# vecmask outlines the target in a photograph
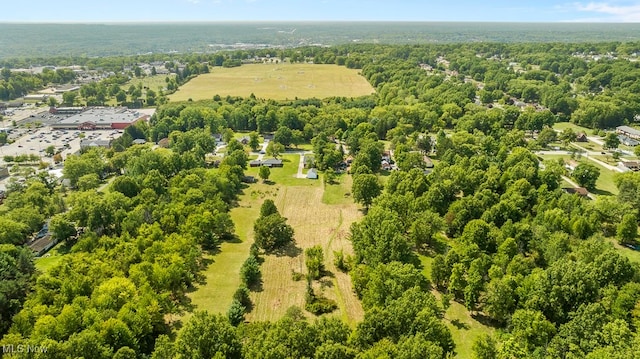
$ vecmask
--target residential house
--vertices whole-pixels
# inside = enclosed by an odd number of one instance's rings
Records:
[[[382,160],[381,163],[381,169],[386,171],[391,170],[391,164],[386,160]]]
[[[253,160],[249,162],[249,166],[252,167],[260,167],[262,165],[262,161],[258,160]]]
[[[424,163],[426,168],[433,168],[434,166],[434,165],[430,157],[426,156],[423,156],[423,161]]]
[[[275,159],[275,158],[273,159],[269,159],[262,161],[262,166],[269,167],[283,167],[283,161],[279,159]]]
[[[570,160],[565,162],[565,168],[570,171],[573,172],[578,165],[578,162],[574,160]]]
[[[640,170],[640,161],[622,161],[619,163],[623,166],[623,170],[625,169],[633,171],[637,171]]]
[[[640,143],[640,141],[633,139],[624,135],[618,135],[618,137],[620,141],[621,144],[628,146],[634,147],[639,145]]]
[[[576,135],[576,142],[588,142],[588,139],[586,133],[582,132]]]
[[[563,188],[563,191],[570,194],[576,194],[582,197],[588,197],[589,193],[587,189],[583,187],[577,187],[573,188]]]

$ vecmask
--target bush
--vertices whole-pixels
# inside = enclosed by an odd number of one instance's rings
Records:
[[[305,262],[307,269],[308,274],[311,279],[316,279],[320,278],[324,270],[323,259],[323,251],[321,246],[317,245],[312,247],[305,250]]]
[[[260,266],[258,261],[255,256],[250,256],[243,264],[240,271],[242,280],[245,286],[249,287],[254,284],[256,284],[259,280],[261,275],[260,270]]]
[[[350,268],[350,266],[347,260],[349,258],[345,259],[345,258],[343,250],[339,250],[341,251],[334,251],[334,264],[336,268],[343,272],[348,272]]]
[[[292,270],[292,280],[295,281],[299,281],[304,278],[304,274],[296,271]]]
[[[237,326],[238,325],[244,321],[244,317],[245,309],[246,309],[239,301],[234,299],[229,310],[227,314],[229,321],[233,326]]]
[[[330,313],[337,309],[337,304],[335,301],[325,297],[314,297],[313,301],[305,303],[305,309],[310,312],[316,315],[322,315],[320,314]]]
[[[332,312],[337,308],[337,304],[334,300],[321,296],[317,296],[314,292],[310,280],[307,283],[307,292],[305,298],[305,310],[306,310],[316,315],[319,315]]]
[[[250,292],[247,286],[243,284],[241,284],[239,288],[235,291],[233,298],[234,301],[237,301],[246,307],[250,307],[251,305]]]

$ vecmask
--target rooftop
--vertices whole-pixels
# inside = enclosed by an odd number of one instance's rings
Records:
[[[62,120],[56,123],[62,125],[78,125],[83,123],[90,122],[97,124],[126,123],[133,123],[142,116],[138,113],[133,111],[129,111],[127,108],[119,107],[105,107],[103,108],[92,108]]]
[[[630,134],[638,136],[640,136],[640,130],[627,126],[620,126],[616,128],[617,130]]]

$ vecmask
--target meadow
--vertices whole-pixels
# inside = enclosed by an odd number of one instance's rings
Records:
[[[232,68],[213,68],[210,73],[198,76],[179,88],[177,92],[169,96],[169,101],[179,101],[211,99],[214,95],[247,97],[253,94],[257,97],[278,100],[301,98],[323,98],[335,96],[348,97],[356,97],[371,94],[374,90],[364,77],[360,76],[357,70],[335,65],[303,64],[293,64],[289,63],[279,64],[266,63],[268,64],[250,64]]]
[[[338,309],[332,314],[352,325],[362,320],[364,314],[359,300],[353,291],[350,276],[337,270],[333,263],[333,251],[343,250],[346,255],[353,252],[348,236],[350,224],[362,216],[352,199],[326,202],[327,192],[332,197],[346,189],[343,182],[326,187],[321,181],[295,178],[300,156],[296,154],[283,155],[285,167],[271,169],[270,181],[266,183],[261,181],[247,186],[241,195],[237,206],[231,210],[237,236],[237,241],[223,243],[215,256],[207,256],[210,262],[204,273],[205,282],[189,295],[192,304],[196,309],[225,314],[231,303],[233,294],[240,284],[240,267],[249,254],[249,249],[253,241],[253,223],[258,216],[260,207],[265,199],[272,199],[295,232],[295,244],[282,254],[265,255],[261,265],[262,281],[260,287],[251,293],[253,306],[245,318],[250,321],[277,320],[283,316],[288,308],[295,305],[304,309],[306,284],[304,280],[297,281],[293,279],[292,272],[305,273],[304,249],[320,244],[324,251],[324,264],[328,275],[322,278],[314,289],[319,293],[338,302]],[[249,168],[245,173],[257,176],[257,168]]]

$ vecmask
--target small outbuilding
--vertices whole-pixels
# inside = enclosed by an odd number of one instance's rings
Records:
[[[309,179],[318,179],[319,177],[317,170],[315,168],[311,168],[307,173],[307,176],[305,176]]]

